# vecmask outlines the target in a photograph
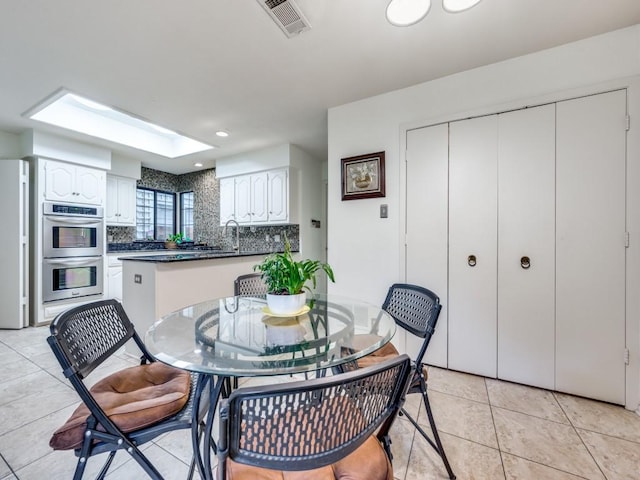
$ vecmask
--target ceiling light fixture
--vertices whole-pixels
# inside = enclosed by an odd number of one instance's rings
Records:
[[[478,4],[482,0],[443,0],[443,6],[444,10],[450,13],[457,13],[468,10]]]
[[[392,25],[399,26],[410,26],[420,21],[426,16],[430,9],[431,5],[431,0],[391,0],[388,5],[386,11],[386,18]]]
[[[175,158],[214,148],[214,147],[184,136],[160,126],[154,124],[130,114],[93,101],[62,89],[28,111],[23,115],[29,118],[84,134],[110,141],[170,158]]]
[[[229,135],[229,133],[228,132],[223,130],[218,130],[220,131],[216,131],[216,135],[220,137],[228,137]]]
[[[431,0],[391,0],[386,9],[386,18],[393,26],[408,26],[413,25],[421,21],[429,12],[431,5]],[[482,0],[442,0],[443,8],[446,12],[453,13],[461,12],[469,9],[478,4]]]
[[[194,167],[198,167],[198,168],[203,166],[203,164],[198,162],[199,163],[194,163]]]

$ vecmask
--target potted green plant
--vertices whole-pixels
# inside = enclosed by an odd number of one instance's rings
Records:
[[[178,245],[179,244],[183,241],[184,237],[182,233],[176,233],[178,234],[173,234],[168,236],[165,242],[165,248],[170,249],[176,249]]]
[[[278,315],[285,315],[299,312],[304,306],[306,298],[305,290],[311,292],[310,282],[314,289],[316,286],[316,273],[320,270],[324,271],[332,282],[335,282],[333,271],[329,264],[314,260],[308,259],[297,261],[292,256],[290,243],[285,234],[285,243],[284,252],[270,254],[261,263],[254,266],[254,271],[261,271],[261,276],[267,287],[267,303],[270,313]]]

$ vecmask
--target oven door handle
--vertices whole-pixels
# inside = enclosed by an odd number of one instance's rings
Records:
[[[92,257],[90,258],[71,258],[49,259],[45,259],[45,263],[52,265],[57,265],[70,267],[85,266],[95,265],[97,261],[101,260],[101,257]]]
[[[66,217],[50,216],[46,216],[45,219],[52,223],[58,224],[79,225],[87,227],[96,226],[100,227],[102,223],[101,219],[97,220],[84,218],[81,217],[77,218]]]

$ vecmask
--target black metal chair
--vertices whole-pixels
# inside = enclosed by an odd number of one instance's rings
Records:
[[[222,402],[220,410],[220,433],[217,480],[233,479],[278,478],[279,471],[310,471],[307,475],[322,474],[322,478],[348,478],[374,480],[394,480],[390,459],[388,432],[403,402],[411,371],[411,360],[406,354],[372,367],[312,380],[249,388],[240,388]],[[262,469],[277,470],[273,472],[266,472]]]
[[[397,325],[412,334],[423,339],[423,343],[414,361],[413,377],[407,394],[416,393],[421,394],[432,432],[433,440],[404,408],[400,411],[414,426],[441,457],[450,479],[456,478],[450,465],[440,439],[429,401],[427,390],[427,366],[422,362],[432,336],[442,307],[438,296],[433,292],[420,286],[408,284],[393,284],[389,289],[382,308],[393,317]],[[381,349],[357,361],[359,367],[365,367],[394,357],[400,353],[390,343]]]
[[[238,276],[234,282],[234,296],[263,296],[268,292],[265,284],[261,277],[260,272]]]
[[[198,422],[198,428],[192,430],[192,440],[200,442],[203,412],[194,415],[194,400],[197,394],[197,376],[154,361],[136,332],[120,303],[115,300],[106,300],[87,304],[65,311],[56,317],[50,327],[51,334],[47,340],[63,370],[83,402],[64,425],[53,434],[50,444],[56,450],[73,449],[78,459],[74,480],[82,479],[88,458],[109,451],[108,457],[97,478],[104,478],[117,451],[122,450],[130,454],[152,479],[162,479],[161,474],[140,450],[141,445],[169,431],[192,428],[193,422]],[[140,365],[125,369],[108,376],[89,388],[85,384],[86,377],[108,359],[131,338],[142,352]],[[190,465],[189,478],[193,476],[195,458]]]

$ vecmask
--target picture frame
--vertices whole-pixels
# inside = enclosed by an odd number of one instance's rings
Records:
[[[345,158],[341,159],[342,173],[342,201],[351,200],[381,197],[385,197],[385,151]]]

